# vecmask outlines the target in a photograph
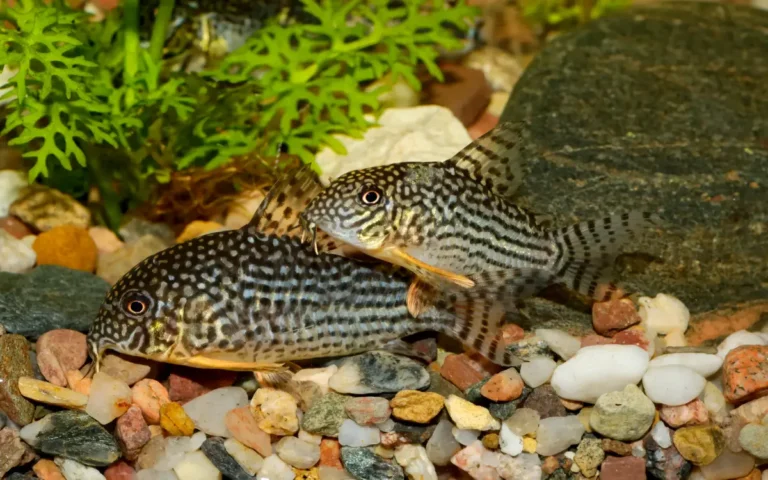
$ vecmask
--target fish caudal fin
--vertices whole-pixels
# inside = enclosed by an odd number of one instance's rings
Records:
[[[553,237],[558,249],[555,271],[556,282],[564,283],[567,287],[596,300],[608,300],[617,294],[619,288],[611,282],[613,265],[620,248],[629,240],[637,235],[640,230],[658,222],[659,218],[653,214],[642,212],[633,212],[604,218],[600,220],[591,220],[554,231]]]

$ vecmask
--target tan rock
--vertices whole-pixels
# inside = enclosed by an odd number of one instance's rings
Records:
[[[395,397],[389,402],[393,410],[392,415],[397,419],[419,423],[428,423],[439,414],[444,405],[444,396],[433,392],[424,392],[413,390],[405,390],[397,393]]]
[[[88,404],[88,396],[82,394],[69,389],[29,377],[21,377],[18,382],[19,390],[24,397],[40,402],[65,408],[76,409],[82,409]]]

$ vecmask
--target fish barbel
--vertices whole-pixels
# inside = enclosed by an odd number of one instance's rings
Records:
[[[596,299],[606,299],[618,289],[611,282],[611,268],[621,247],[641,229],[653,223],[655,215],[639,212],[625,213],[555,229],[545,228],[542,215],[527,210],[509,201],[523,179],[520,140],[526,133],[523,123],[506,123],[498,126],[444,162],[417,163],[407,162],[352,171],[337,178],[315,196],[300,216],[308,230],[317,229],[374,257],[411,270],[420,278],[408,303],[413,313],[418,313],[420,301],[418,293],[446,289],[496,288],[499,296],[512,300],[534,294],[549,284],[562,283],[572,289]]]
[[[274,207],[260,210],[250,224],[238,230],[211,233],[174,246],[145,259],[128,272],[110,290],[87,336],[90,354],[96,365],[106,349],[164,362],[199,367],[283,374],[287,368],[281,362],[320,357],[346,355],[376,349],[413,354],[401,337],[428,330],[445,333],[478,350],[496,363],[510,366],[514,360],[498,341],[497,329],[504,313],[492,303],[476,295],[447,295],[416,319],[406,307],[407,292],[413,276],[407,272],[393,273],[390,266],[361,263],[338,255],[313,252],[311,246],[288,234],[296,229],[286,227],[285,218],[295,218],[299,212],[284,206],[285,195],[269,195],[262,204]],[[268,230],[284,235],[267,234]]]

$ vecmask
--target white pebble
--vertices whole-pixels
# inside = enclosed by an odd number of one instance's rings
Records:
[[[66,480],[106,480],[104,476],[95,468],[83,465],[73,460],[58,457],[54,459],[54,461],[61,471]]]
[[[540,421],[536,436],[537,442],[537,448],[536,452],[540,455],[545,456],[555,455],[564,451],[573,445],[578,444],[585,431],[584,425],[580,422],[577,416],[569,416],[567,417],[550,417]]]
[[[662,421],[658,421],[651,430],[652,437],[661,448],[667,448],[672,445],[672,441],[669,429],[666,426]]]
[[[574,356],[581,347],[581,340],[559,329],[536,329],[534,332],[535,336],[546,342],[550,349],[563,359],[566,360]]]
[[[648,366],[649,358],[648,353],[641,348],[634,345],[599,345],[581,348],[576,355],[556,368],[551,379],[551,384],[557,394],[562,398],[590,403],[594,403],[601,394],[622,390],[629,384],[637,384],[642,378]]]
[[[202,451],[197,450],[187,453],[183,459],[174,467],[174,471],[180,479],[189,480],[219,480],[223,477],[221,473]]]
[[[726,355],[732,350],[740,346],[751,345],[766,345],[766,340],[761,335],[744,330],[740,330],[731,334],[721,342],[717,349],[717,354],[720,358],[725,359]]]
[[[706,384],[706,379],[688,367],[677,365],[669,365],[649,368],[643,377],[643,387],[647,396],[655,403],[671,406],[682,405],[691,401],[701,394]]]
[[[649,364],[649,368],[670,365],[681,365],[689,368],[695,371],[705,377],[709,377],[718,371],[722,365],[723,359],[717,355],[702,353],[673,353],[659,356],[651,360]]]
[[[468,446],[474,442],[479,438],[480,432],[479,430],[474,430],[460,429],[456,427],[452,427],[452,433],[454,437],[458,443],[464,446]]]
[[[102,371],[95,374],[92,381],[89,398],[85,412],[103,425],[110,423],[127,411],[131,404],[132,398],[132,392],[130,387],[125,383],[115,379]]]
[[[312,382],[316,384],[320,387],[320,391],[324,394],[328,393],[329,389],[329,380],[338,370],[338,365],[332,365],[324,368],[316,368],[302,369],[295,373],[292,379],[294,382],[307,381]]]
[[[515,433],[508,427],[506,422],[502,424],[499,441],[500,449],[502,452],[513,457],[519,455],[523,450],[523,438]]]
[[[395,458],[399,465],[404,468],[408,478],[423,480],[436,480],[438,479],[435,467],[428,458],[425,448],[420,445],[406,444],[396,447],[395,452]]]
[[[138,471],[137,470],[134,480],[180,480],[176,474],[172,471],[162,471],[154,469],[146,469]]]
[[[275,451],[282,460],[294,467],[301,469],[308,469],[315,465],[320,459],[320,449],[319,445],[307,442],[295,437],[287,436],[280,439],[275,445]]]
[[[234,439],[231,438],[224,441],[224,446],[226,450],[246,472],[253,476],[261,469],[264,460],[262,456],[255,451]]]
[[[314,434],[308,432],[302,429],[298,434],[298,438],[311,444],[320,445],[322,441],[322,435]]]
[[[707,382],[702,393],[702,400],[710,415],[716,415],[722,412],[724,412],[727,405],[722,390],[713,383],[711,382]]]
[[[525,383],[532,388],[536,388],[544,384],[550,380],[557,365],[552,359],[542,356],[534,357],[529,361],[522,364],[520,371],[520,375]]]
[[[295,475],[291,467],[282,460],[275,454],[273,454],[266,458],[264,461],[261,469],[256,477],[256,480],[294,480]]]
[[[387,432],[391,432],[393,431],[395,427],[395,423],[393,419],[388,417],[386,421],[376,424],[376,427],[381,431],[386,433]]]
[[[499,455],[499,465],[497,468],[498,473],[506,480],[540,480],[542,477],[541,460],[537,454],[523,453],[515,457],[510,457],[506,455]]]
[[[209,435],[228,438],[232,436],[226,426],[225,419],[226,415],[230,410],[248,405],[248,395],[242,387],[224,387],[209,392],[186,403],[183,408],[189,417],[194,421],[195,427]]]
[[[350,419],[345,419],[339,430],[338,439],[342,446],[361,447],[376,445],[380,443],[380,430],[376,427],[358,425],[357,423]]]
[[[632,456],[640,458],[644,458],[646,455],[646,451],[644,447],[644,445],[642,441],[636,441],[630,446],[632,446],[631,453],[632,451]]]
[[[750,455],[744,452],[735,453],[726,448],[712,463],[700,467],[703,477],[707,480],[729,480],[744,477],[752,471],[755,465],[755,459]]]
[[[21,273],[30,269],[36,264],[36,252],[24,241],[16,238],[12,235],[4,230],[0,228],[0,272]]]
[[[7,217],[9,213],[9,207],[20,195],[22,189],[30,185],[24,172],[15,170],[0,170],[0,217]]]
[[[671,295],[660,293],[655,298],[644,297],[638,298],[639,310],[639,314],[645,327],[662,334],[667,334],[677,329],[683,332],[687,329],[690,318],[690,314],[688,309],[683,302]]]
[[[531,434],[537,431],[540,420],[540,416],[539,412],[530,408],[518,408],[510,417],[503,422],[511,431],[519,436],[523,436]]]

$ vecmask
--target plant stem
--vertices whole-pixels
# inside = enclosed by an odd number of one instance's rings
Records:
[[[139,50],[139,0],[124,0],[125,50],[123,78],[124,85],[130,85],[138,72]],[[127,108],[131,106],[136,102],[135,92],[132,88],[128,88],[126,92],[125,100]]]
[[[152,59],[156,64],[162,59],[163,49],[167,34],[168,28],[170,24],[175,3],[175,0],[160,0],[160,4],[154,21],[149,50]]]

